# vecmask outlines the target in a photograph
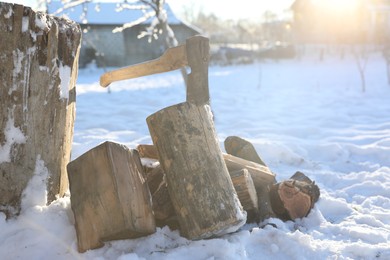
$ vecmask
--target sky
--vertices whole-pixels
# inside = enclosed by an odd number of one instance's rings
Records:
[[[167,1],[175,12],[179,15],[186,9],[201,10],[206,13],[214,13],[218,17],[225,19],[244,19],[259,20],[264,12],[268,10],[281,14],[284,10],[289,8],[293,0],[285,0],[263,1],[243,0],[237,1],[215,0],[211,1],[207,0],[167,0]],[[36,6],[37,0],[2,0],[5,2],[10,2],[17,3],[32,7]]]

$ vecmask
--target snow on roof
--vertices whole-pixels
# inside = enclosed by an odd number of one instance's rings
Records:
[[[59,1],[52,0],[47,6],[47,12],[50,14],[54,14],[58,16],[64,16],[80,24],[100,24],[121,25],[127,23],[136,21],[136,24],[151,24],[154,14],[153,9],[146,5],[140,2],[124,4],[123,2],[96,2],[96,1],[84,3],[61,11],[63,4]],[[176,17],[167,3],[165,3],[164,8],[166,10],[169,24],[182,24],[182,22]],[[145,13],[153,12],[150,18],[145,20],[140,19],[145,16]],[[123,8],[125,5],[135,7],[137,9],[131,9]],[[147,7],[146,11],[141,7]]]

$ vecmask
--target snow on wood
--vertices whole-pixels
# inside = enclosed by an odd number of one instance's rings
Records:
[[[75,115],[75,84],[78,66],[78,57],[81,33],[78,25],[72,21],[51,16],[41,12],[35,12],[28,7],[0,2],[0,34],[2,35],[0,43],[0,62],[2,66],[0,74],[0,173],[0,205],[9,216],[19,213],[22,194],[28,182],[33,176],[37,158],[44,163],[49,175],[47,182],[47,201],[51,203],[58,195],[62,196],[68,188],[66,165],[70,159],[70,152],[73,135],[73,127]]]

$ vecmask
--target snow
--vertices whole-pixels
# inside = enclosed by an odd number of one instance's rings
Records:
[[[61,81],[59,86],[60,90],[60,98],[63,99],[69,99],[69,87],[71,76],[71,69],[69,66],[65,65],[65,66],[61,63],[59,67],[59,73]]]
[[[12,16],[13,12],[14,11],[10,8],[8,12],[9,13],[4,14],[4,18],[8,19]]]
[[[43,30],[47,30],[48,26],[47,22],[47,18],[46,15],[37,15],[35,19],[35,25],[41,29]]]
[[[20,144],[25,143],[26,139],[20,128],[14,126],[14,119],[12,113],[9,113],[8,120],[5,126],[5,129],[1,129],[2,133],[4,133],[5,139],[5,141],[2,145],[0,142],[0,163],[9,162],[11,162],[11,154],[10,154],[12,146],[15,144]]]
[[[25,193],[22,212],[18,219],[5,220],[5,216],[0,213],[0,255],[5,259],[224,259],[390,259],[390,88],[387,84],[385,63],[380,53],[371,54],[366,69],[367,84],[366,92],[362,93],[357,67],[351,55],[342,58],[326,55],[323,62],[311,56],[299,60],[269,61],[254,64],[223,67],[210,67],[209,74],[211,106],[221,147],[225,138],[230,135],[237,135],[252,142],[262,158],[276,175],[278,181],[286,179],[299,170],[303,172],[317,183],[321,190],[321,197],[307,217],[287,222],[272,218],[259,223],[247,224],[234,233],[211,239],[194,241],[187,240],[167,227],[158,228],[156,233],[142,238],[107,242],[103,248],[88,251],[83,254],[77,253],[77,242],[69,196],[58,199],[49,205],[45,206],[44,191],[46,171],[44,163],[38,158],[34,177]],[[80,71],[77,86],[77,112],[72,155],[73,159],[106,140],[116,141],[133,148],[142,143],[147,145],[151,141],[145,120],[147,116],[163,108],[185,100],[185,91],[178,71],[114,83],[107,89],[99,88],[98,81],[103,70],[91,67]],[[143,163],[156,164],[152,160]]]
[[[29,24],[29,17],[25,16],[23,16],[22,21],[22,32],[26,32],[28,30]]]

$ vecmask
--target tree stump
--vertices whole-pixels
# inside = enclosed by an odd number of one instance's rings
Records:
[[[239,201],[223,159],[211,117],[210,107],[206,105],[198,105],[185,102],[161,110],[148,117],[147,121],[153,142],[157,149],[162,168],[166,175],[169,193],[178,218],[182,235],[190,239],[200,239],[235,231],[245,223],[246,217]]]
[[[79,25],[69,20],[48,15],[42,12],[34,12],[28,7],[0,2],[0,62],[1,66],[0,73],[0,211],[4,211],[8,217],[15,215],[20,211],[21,195],[27,184],[34,174],[39,174],[37,164],[43,162],[49,174],[47,180],[48,202],[53,201],[58,193],[61,197],[68,188],[68,181],[66,171],[66,166],[69,161],[73,135],[73,128],[75,113],[75,85],[77,74],[81,33]]]
[[[75,218],[78,243],[78,250],[82,252],[103,246],[103,241],[132,238],[150,234],[155,232],[155,222],[152,210],[151,197],[144,175],[140,159],[137,150],[131,150],[124,146],[113,142],[106,142],[89,151],[68,164],[71,198],[71,205]]]

